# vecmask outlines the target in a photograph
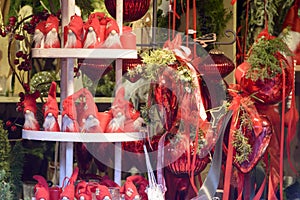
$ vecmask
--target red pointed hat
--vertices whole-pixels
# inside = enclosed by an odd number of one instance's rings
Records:
[[[73,200],[75,197],[75,182],[78,176],[79,168],[77,167],[75,167],[71,176],[69,180],[69,181],[68,185],[64,188],[63,189],[63,190],[60,196],[61,199],[65,197],[66,197],[71,200],[71,199]]]
[[[89,117],[87,116],[93,115],[91,116],[97,117],[98,109],[94,101],[93,96],[89,90],[87,89],[84,90],[84,95],[86,98],[86,104],[84,109],[85,109],[84,113],[84,117],[85,119]]]
[[[55,118],[59,117],[58,116],[59,111],[57,102],[56,97],[56,82],[53,81],[51,84],[48,94],[47,102],[44,105],[44,117],[45,117],[50,113],[52,113]]]
[[[49,15],[49,16],[46,21],[45,29],[46,33],[47,33],[53,29],[53,28],[57,30],[58,32],[59,23],[59,19],[54,15]]]
[[[36,25],[35,30],[35,31],[39,30],[40,31],[44,34],[46,34],[46,28],[45,30],[46,22],[47,21],[41,21]]]
[[[49,187],[47,182],[43,176],[38,175],[34,175],[33,178],[37,181],[39,182],[35,185],[34,190],[36,200],[44,199],[45,200],[50,200]]]
[[[92,27],[94,30],[98,38],[99,36],[100,38],[100,23],[97,17],[92,17],[94,18],[90,18],[87,22],[86,27],[87,31],[86,29],[87,32],[89,28]]]
[[[107,186],[102,185],[98,184],[95,191],[96,199],[99,200],[107,200],[107,196],[110,199],[112,199],[111,195]]]
[[[133,200],[137,197],[135,196],[139,196],[139,194],[136,187],[132,181],[130,180],[126,180],[126,181],[123,186],[122,189],[121,193],[122,192],[124,195],[125,193],[125,200]]]
[[[73,97],[73,95],[71,95],[69,96],[63,100],[63,105],[62,118],[65,115],[69,115],[67,116],[73,120],[76,120],[77,118],[76,108],[75,105],[75,101]]]
[[[119,34],[120,30],[119,32],[119,27],[117,23],[114,19],[110,18],[107,18],[106,31],[106,39],[112,31],[116,31],[117,34]]]
[[[82,39],[83,29],[84,24],[82,18],[79,16],[75,14],[76,15],[71,16],[69,25],[68,26],[69,29],[75,34],[77,39],[80,40]]]
[[[24,106],[24,112],[25,114],[26,110],[28,110],[34,113],[35,115],[37,111],[36,99],[39,97],[40,93],[37,91],[33,92],[35,93],[30,94],[26,94],[23,102]]]

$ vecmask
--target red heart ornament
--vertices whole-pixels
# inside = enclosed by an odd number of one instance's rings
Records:
[[[262,131],[256,138],[253,129],[251,130],[247,129],[243,129],[243,134],[248,140],[248,144],[250,144],[252,150],[250,154],[248,156],[247,160],[243,161],[244,162],[239,163],[235,158],[237,154],[237,150],[234,146],[233,149],[233,164],[243,173],[247,173],[251,171],[262,157],[266,150],[270,142],[273,132],[272,125],[269,119],[265,116],[260,115],[262,123]],[[227,155],[227,151],[229,134],[229,126],[228,126],[224,136],[223,147],[223,148],[225,155]],[[240,123],[240,118],[238,121],[238,127]],[[234,141],[229,141],[232,142]]]

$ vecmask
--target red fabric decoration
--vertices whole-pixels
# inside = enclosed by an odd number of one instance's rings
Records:
[[[99,48],[104,41],[105,39],[106,24],[100,24],[100,22],[105,15],[104,13],[94,13],[90,15],[88,20],[85,24],[85,30],[86,34],[85,35],[84,48]],[[95,34],[95,38],[88,37],[93,34]]]
[[[35,30],[33,38],[34,44],[34,48],[44,48],[44,43],[46,32],[45,28],[46,24],[46,21],[42,21],[38,23],[35,29]]]
[[[64,44],[66,48],[82,48],[82,44],[83,28],[83,21],[81,17],[75,14],[76,15],[71,16],[70,21],[68,25],[64,27]],[[71,40],[72,39],[70,38],[75,36],[76,38],[75,42]],[[74,36],[72,35],[70,34],[74,34]]]
[[[79,170],[78,167],[75,167],[71,176],[66,186],[62,188],[63,190],[60,196],[61,200],[63,198],[68,198],[70,200],[75,198],[75,182],[77,178]]]
[[[45,48],[60,48],[60,42],[58,37],[59,25],[59,20],[56,16],[52,15],[51,15],[47,18],[45,28],[46,35],[45,42]]]
[[[126,179],[126,181],[122,187],[121,186],[120,193],[123,194],[124,194],[125,200],[134,200],[135,198],[139,198],[139,194],[136,187],[132,181]]]
[[[70,96],[69,96],[63,100],[63,109],[62,114],[63,120],[62,127],[62,131],[69,132],[79,132],[79,125],[77,121],[77,114],[74,99],[73,95],[72,95]],[[68,117],[71,121],[69,123],[68,119]],[[66,121],[64,124],[64,119],[66,119]]]
[[[40,130],[40,127],[38,122],[36,118],[37,109],[36,100],[39,96],[41,94],[37,91],[32,94],[26,94],[23,103],[24,107],[24,111],[25,121],[23,127],[23,129],[30,130],[36,130],[36,131]]]

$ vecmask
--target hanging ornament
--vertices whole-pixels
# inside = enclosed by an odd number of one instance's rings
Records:
[[[124,0],[123,3],[123,21],[126,22],[130,22],[138,20],[144,16],[147,12],[149,8],[151,0]],[[116,0],[105,0],[104,2],[107,10],[112,17],[116,18]]]
[[[222,78],[224,78],[228,75],[235,69],[235,65],[232,60],[227,57],[223,52],[217,49],[213,49],[209,51],[209,56],[204,60],[200,64],[199,68],[199,72],[205,76],[209,77],[218,74],[220,74]]]
[[[285,90],[286,98],[290,93],[292,88],[293,80],[293,66],[292,61],[290,57],[291,53],[289,49],[282,39],[277,37],[277,38],[268,34],[267,30],[263,30],[259,35],[257,41],[253,45],[249,53],[249,56],[247,60],[237,67],[235,74],[236,79],[244,91],[255,96],[256,103],[271,104],[275,104],[281,102],[283,98],[283,90]]]

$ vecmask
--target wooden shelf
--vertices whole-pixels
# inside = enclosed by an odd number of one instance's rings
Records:
[[[100,59],[133,59],[137,58],[137,50],[131,49],[112,49],[106,48],[98,49],[94,49],[72,48],[46,48],[48,49],[42,48],[33,48],[31,52],[32,52],[32,57],[35,58],[79,58]]]
[[[19,102],[20,97],[14,96],[12,97],[0,96],[0,103],[15,103]],[[114,99],[113,97],[94,97],[95,104],[96,103],[112,103]],[[37,103],[41,103],[40,99],[38,97],[37,102]],[[60,98],[57,98],[57,102],[60,102]]]
[[[125,133],[91,133],[59,132],[50,132],[40,131],[22,130],[22,138],[30,140],[49,141],[71,142],[88,142],[86,143],[95,142],[123,142],[134,141],[143,140],[145,137],[144,133],[137,132]]]

